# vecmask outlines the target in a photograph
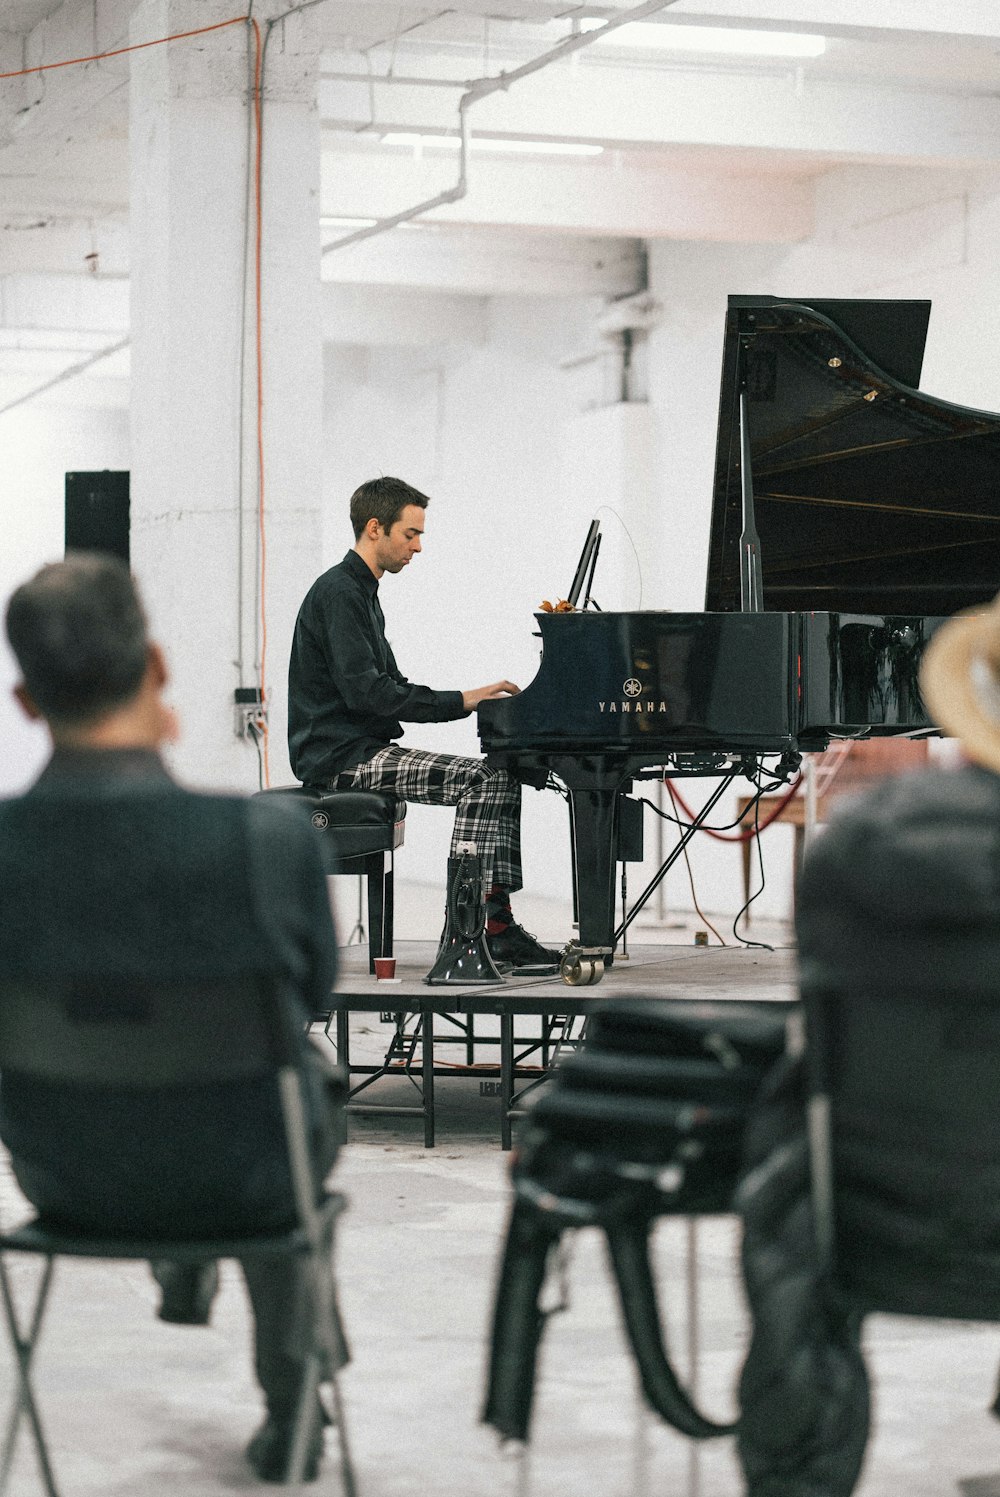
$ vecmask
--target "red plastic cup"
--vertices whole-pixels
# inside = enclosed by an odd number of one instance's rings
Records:
[[[394,956],[382,957],[375,957],[375,972],[377,981],[383,981],[392,980],[395,976],[396,960]]]

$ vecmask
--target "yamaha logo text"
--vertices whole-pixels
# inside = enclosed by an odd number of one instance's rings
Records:
[[[641,701],[642,684],[636,677],[630,677],[622,684],[623,699],[619,701],[602,701],[598,703],[600,712],[610,714],[627,713],[632,714],[647,713],[667,713],[666,701],[649,699]]]

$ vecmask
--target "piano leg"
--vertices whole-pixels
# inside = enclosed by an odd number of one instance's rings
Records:
[[[568,787],[572,813],[575,886],[579,929],[578,941],[571,946],[563,963],[563,976],[569,983],[599,982],[605,966],[612,963],[614,947],[615,850],[617,846],[617,831],[620,784],[610,786]]]
[[[639,896],[620,927],[616,929],[614,903],[620,796],[628,792],[631,782],[626,768],[595,764],[588,768],[565,760],[553,766],[566,785],[570,796],[579,933],[562,958],[560,969],[563,980],[572,985],[587,985],[599,982],[627,928],[721,798],[742,770],[733,770],[724,775],[643,893]]]

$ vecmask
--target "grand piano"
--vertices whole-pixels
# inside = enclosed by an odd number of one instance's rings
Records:
[[[537,675],[518,696],[479,705],[479,735],[488,760],[525,777],[551,771],[570,792],[579,934],[562,961],[566,982],[598,982],[615,951],[614,879],[621,797],[636,778],[658,773],[758,777],[766,756],[776,756],[775,777],[787,776],[803,751],[823,750],[834,737],[925,734],[932,730],[919,695],[918,672],[924,646],[945,618],[960,609],[989,601],[1000,587],[1000,417],[940,401],[917,390],[931,303],[923,301],[814,301],[807,305],[765,296],[732,296],[727,309],[705,612],[654,611],[538,613],[543,655]]]

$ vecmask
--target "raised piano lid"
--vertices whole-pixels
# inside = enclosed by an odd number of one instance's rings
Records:
[[[808,305],[766,296],[730,296],[727,311],[706,603],[708,612],[740,609],[739,539],[742,527],[739,415],[740,373],[745,357],[756,521],[760,538],[764,610],[941,616],[990,599],[1000,588],[1000,417],[931,398],[917,390],[930,307],[929,301],[815,301]]]

